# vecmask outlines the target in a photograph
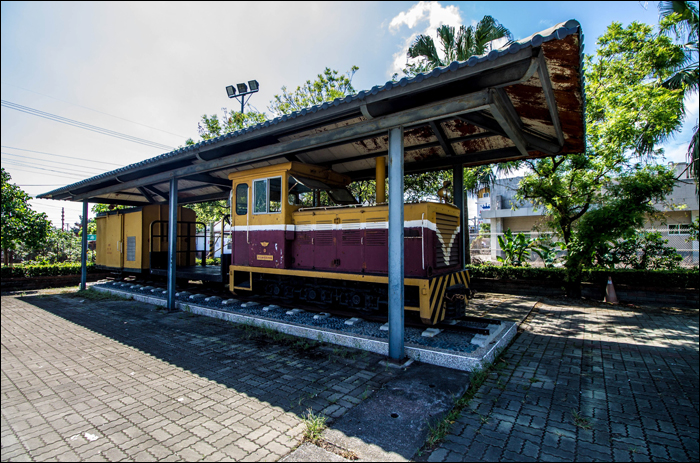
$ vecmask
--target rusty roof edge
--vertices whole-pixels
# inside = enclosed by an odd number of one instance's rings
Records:
[[[374,95],[411,84],[419,83],[426,79],[436,78],[444,73],[457,71],[466,67],[472,67],[487,61],[494,61],[509,54],[514,54],[527,47],[538,47],[543,43],[552,40],[560,40],[574,33],[580,33],[580,69],[582,69],[583,53],[583,34],[580,23],[576,19],[571,19],[500,48],[479,56],[473,56],[463,62],[455,61],[446,66],[437,68],[427,73],[423,73],[411,78],[404,77],[398,81],[389,81],[382,85],[350,95],[294,112],[288,115],[279,116],[271,120],[214,138],[191,145],[132,164],[38,195],[39,199],[50,199],[54,196],[69,193],[68,189],[74,189],[98,181],[104,181],[114,179],[118,176],[127,172],[132,172],[146,166],[151,167],[161,161],[173,161],[195,156],[201,147],[207,146],[272,126],[308,114],[364,99],[370,95]],[[580,74],[583,109],[585,113],[584,77],[582,71]],[[392,97],[387,93],[386,98]]]

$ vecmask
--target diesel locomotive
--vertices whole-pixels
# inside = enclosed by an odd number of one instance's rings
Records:
[[[384,202],[369,206],[359,204],[347,189],[351,179],[328,168],[295,162],[239,171],[229,174],[232,185],[230,220],[231,226],[231,254],[224,253],[218,279],[223,284],[227,277],[229,290],[238,295],[262,294],[368,314],[386,314],[388,306],[388,204]],[[447,203],[420,202],[404,205],[404,292],[405,310],[418,313],[423,323],[430,325],[464,316],[469,294],[469,273],[460,266],[459,251],[460,229],[459,208]],[[97,216],[97,265],[102,268],[131,273],[167,275],[167,205],[149,205],[131,209],[110,211]],[[178,277],[199,279],[195,262],[195,240],[197,223],[194,210],[178,207],[177,259]]]
[[[386,313],[388,277],[388,205],[384,202],[370,207],[359,204],[346,188],[351,179],[328,168],[294,162],[230,173],[229,178],[232,182],[231,222],[232,228],[232,255],[229,273],[229,289],[235,293],[275,295],[290,300],[298,300],[372,313]],[[418,312],[423,323],[433,325],[447,319],[459,318],[464,315],[469,294],[469,273],[460,267],[459,252],[460,227],[459,208],[447,203],[421,202],[404,205],[405,293],[405,310]],[[334,205],[322,206],[319,200],[322,195]]]

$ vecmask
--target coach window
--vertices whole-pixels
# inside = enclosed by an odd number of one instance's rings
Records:
[[[248,184],[239,184],[236,188],[236,215],[246,215],[248,210]]]
[[[281,177],[276,177],[272,178],[255,180],[254,185],[253,199],[254,203],[254,214],[265,213],[276,213],[281,212],[282,202],[281,203],[282,193],[281,185],[282,181]]]

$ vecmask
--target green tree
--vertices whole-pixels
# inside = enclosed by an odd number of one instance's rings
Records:
[[[684,53],[684,59],[674,70],[673,74],[662,82],[663,86],[670,89],[680,89],[686,94],[698,92],[699,79],[700,75],[698,53],[698,25],[699,19],[697,2],[685,1],[662,1],[658,4],[661,20],[661,32],[668,35],[672,33],[681,40]],[[700,200],[700,190],[698,186],[700,171],[700,141],[699,124],[697,119],[687,152],[688,162],[696,183],[696,193]]]
[[[245,113],[229,111],[223,107],[223,116],[221,119],[215,114],[208,116],[204,114],[198,126],[198,131],[203,140],[208,140],[216,137],[267,121],[267,116],[263,113],[252,111]],[[186,144],[194,144],[194,141],[188,140]]]
[[[297,87],[295,91],[289,92],[286,86],[281,87],[282,93],[274,96],[268,108],[275,116],[279,116],[334,100],[355,93],[352,83],[352,79],[354,75],[360,68],[356,66],[352,66],[349,72],[343,75],[339,75],[338,71],[326,67],[322,73],[317,75],[317,77],[314,81],[308,80],[302,85]]]
[[[73,230],[66,231],[59,228],[51,227],[45,239],[40,247],[36,247],[20,246],[17,252],[24,262],[31,262],[41,264],[49,264],[67,262],[80,262],[81,240],[80,236]]]
[[[442,25],[437,30],[437,36],[441,46],[442,54],[438,52],[432,37],[420,34],[409,48],[407,54],[409,59],[416,59],[414,63],[409,62],[403,72],[410,77],[419,73],[429,71],[437,67],[447,66],[454,61],[464,61],[474,55],[481,55],[491,50],[494,40],[505,38],[512,40],[512,33],[492,17],[487,15],[475,26],[466,27],[463,25],[456,31],[454,26]]]
[[[683,113],[683,92],[658,85],[670,77],[684,57],[683,50],[663,34],[655,34],[650,26],[634,22],[626,28],[614,22],[598,41],[597,57],[586,56],[587,132],[587,153],[527,161],[532,171],[521,182],[516,196],[546,210],[549,224],[566,244],[567,289],[570,296],[580,295],[580,281],[583,268],[592,264],[595,250],[605,243],[615,241],[643,223],[645,215],[655,212],[650,201],[659,201],[671,192],[675,181],[671,169],[652,165],[655,158],[663,152],[655,147],[680,127]]]
[[[41,247],[45,241],[50,229],[50,223],[45,213],[39,213],[33,210],[29,204],[30,196],[15,184],[11,183],[11,175],[2,167],[1,174],[2,207],[1,212],[1,246],[4,253],[4,263],[9,264],[9,252],[13,252],[23,245],[28,247],[37,248]]]
[[[642,270],[651,269],[670,269],[677,268],[683,259],[675,248],[668,246],[668,239],[663,239],[661,232],[642,232],[634,231],[618,241],[606,243],[597,250],[595,257],[596,265],[609,268],[622,267]]]

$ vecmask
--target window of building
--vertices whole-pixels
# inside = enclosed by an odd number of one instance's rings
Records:
[[[236,188],[236,215],[246,215],[248,207],[248,184],[239,184]]]
[[[671,235],[688,235],[690,230],[690,228],[689,224],[674,224],[672,225],[668,225],[668,234]]]
[[[253,188],[254,214],[265,213],[276,213],[281,212],[281,187],[282,181],[281,177],[275,177],[273,178],[261,179],[253,181]]]

